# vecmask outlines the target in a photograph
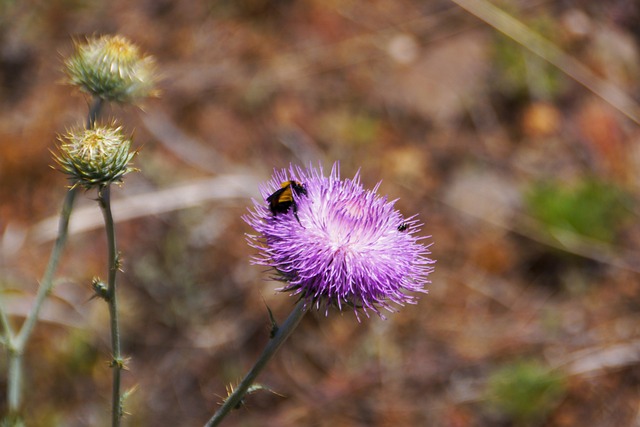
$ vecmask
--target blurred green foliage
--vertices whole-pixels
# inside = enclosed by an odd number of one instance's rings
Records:
[[[382,130],[380,120],[375,115],[362,112],[353,111],[347,108],[341,108],[327,113],[320,117],[320,125],[317,127],[321,130],[323,138],[329,141],[340,141],[340,144],[346,144],[352,147],[357,146],[370,148],[373,141],[379,138]]]
[[[551,371],[539,363],[530,361],[525,363],[521,361],[508,364],[495,371],[488,379],[486,395],[487,401],[491,408],[510,418],[517,425],[529,425],[533,422],[545,419],[556,406],[560,398],[564,395],[566,387],[564,376],[557,372]]]
[[[563,74],[555,67],[529,51],[520,44],[501,34],[496,34],[493,46],[493,62],[497,76],[493,81],[499,82],[500,86],[495,89],[509,97],[522,97],[547,100],[555,99],[564,90],[566,80]],[[551,40],[558,40],[557,23],[550,18],[542,17],[532,22],[526,23],[536,32]]]
[[[95,345],[89,332],[81,329],[74,329],[65,337],[57,341],[56,345],[57,349],[60,353],[53,356],[60,362],[64,363],[69,376],[90,376],[96,365],[102,362],[101,354]]]
[[[608,243],[612,243],[626,222],[631,216],[631,212],[628,206],[629,197],[622,189],[613,184],[593,179],[587,179],[570,188],[553,181],[539,182],[533,185],[525,196],[525,201],[529,213],[538,220],[550,231],[559,229],[572,231],[580,235]]]
[[[10,417],[5,417],[7,418],[3,418],[0,422],[0,427],[25,427],[25,423],[24,422],[21,418],[17,417],[14,418]]]

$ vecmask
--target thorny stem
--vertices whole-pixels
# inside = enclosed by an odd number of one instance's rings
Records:
[[[209,421],[205,425],[205,427],[211,427],[218,426],[220,423],[230,411],[238,406],[249,388],[277,351],[287,339],[300,322],[307,310],[307,305],[304,300],[300,300],[286,320],[277,330],[266,346],[262,353],[254,365],[235,389],[232,394],[227,397],[222,405]]]
[[[115,228],[111,210],[110,195],[110,183],[99,189],[98,201],[103,212],[108,245],[108,276],[107,299],[109,307],[111,331],[112,353],[112,358],[111,367],[113,368],[112,401],[112,427],[119,427],[122,415],[122,405],[120,393],[121,374],[124,364],[121,354],[119,327],[117,305],[116,280],[116,275],[119,268],[119,262],[116,244]]]

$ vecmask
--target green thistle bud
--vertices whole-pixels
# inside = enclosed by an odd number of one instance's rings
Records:
[[[97,277],[94,277],[91,282],[91,286],[95,294],[92,298],[100,298],[108,302],[110,298],[107,285]]]
[[[141,98],[155,95],[154,85],[156,81],[155,66],[153,58],[149,56],[143,56],[137,46],[122,36],[107,36],[88,39],[85,44],[76,43],[76,49],[73,55],[65,61],[68,76],[71,84],[78,86],[84,91],[106,100],[124,103],[132,103]]]
[[[54,158],[64,173],[68,174],[74,186],[81,185],[87,189],[95,186],[104,185],[113,182],[121,182],[123,176],[133,170],[129,164],[137,152],[130,150],[131,141],[123,135],[121,127],[97,127],[93,129],[83,129],[71,130],[65,135],[58,138],[61,143],[58,148],[59,154],[54,153]]]

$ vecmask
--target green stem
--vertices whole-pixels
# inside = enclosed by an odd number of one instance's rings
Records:
[[[8,412],[10,417],[17,417],[20,411],[21,403],[21,388],[22,366],[22,352],[21,352],[14,348],[8,348],[8,396],[7,394]]]
[[[111,367],[113,368],[112,391],[112,427],[119,427],[122,415],[122,409],[120,393],[121,374],[124,364],[121,354],[120,338],[117,306],[116,275],[119,268],[119,262],[116,244],[115,227],[111,211],[110,194],[110,183],[99,189],[99,193],[98,200],[102,209],[105,222],[108,246],[108,276],[107,299],[109,307],[111,332],[112,352],[112,358]]]
[[[0,292],[0,323],[2,326],[3,340],[3,344],[8,348],[14,348],[15,333],[9,321],[6,311],[4,307],[3,298],[1,291]]]
[[[103,98],[98,97],[94,97],[93,102],[90,108],[87,121],[86,128],[91,130],[94,126],[98,116],[104,104]]]
[[[58,235],[46,269],[39,287],[35,302],[32,307],[16,339],[16,347],[23,350],[32,332],[45,299],[49,295],[54,284],[53,281],[60,257],[68,235],[68,225],[73,205],[78,188],[69,189],[64,200],[60,218]]]
[[[241,382],[225,400],[223,404],[213,416],[205,425],[205,427],[211,427],[218,426],[228,413],[239,405],[244,397],[249,388],[277,351],[287,339],[300,322],[307,310],[306,301],[300,300],[292,312],[281,326],[277,330],[254,365]]]
[[[57,237],[46,268],[38,289],[34,303],[17,335],[13,332],[3,305],[0,302],[0,319],[8,354],[7,379],[7,399],[9,417],[17,417],[22,405],[22,376],[23,354],[29,339],[34,329],[44,302],[54,286],[54,278],[68,235],[68,226],[76,195],[78,191],[77,186],[68,190],[64,200],[60,217]],[[87,120],[87,128],[92,127],[103,106],[103,101],[99,98],[94,98]]]
[[[60,257],[68,236],[68,225],[77,191],[74,187],[68,191],[64,200],[59,223],[58,235],[45,272],[39,286],[35,301],[18,334],[15,338],[10,335],[6,336],[9,356],[7,393],[8,399],[9,413],[17,413],[21,405],[22,369],[22,355],[31,334],[34,328],[44,301],[51,291],[54,284],[54,275],[59,263]],[[9,333],[9,325],[3,310],[2,320],[5,330],[5,334]]]

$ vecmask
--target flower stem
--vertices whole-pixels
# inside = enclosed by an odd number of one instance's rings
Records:
[[[21,389],[22,367],[22,352],[15,348],[9,348],[8,353],[8,391],[7,400],[10,416],[17,416],[19,413],[21,405]]]
[[[113,368],[112,391],[112,427],[119,427],[122,415],[122,404],[120,394],[121,372],[124,366],[124,364],[121,354],[119,327],[117,305],[116,280],[116,275],[119,268],[119,261],[116,243],[115,228],[111,210],[110,195],[110,185],[108,184],[99,189],[98,196],[98,200],[104,216],[108,247],[108,276],[107,299],[109,307],[111,331],[112,353],[112,358],[111,367]]]
[[[21,390],[22,386],[22,355],[31,334],[34,328],[44,301],[51,291],[54,284],[54,277],[68,234],[68,226],[77,190],[73,188],[68,191],[64,200],[59,223],[58,235],[46,269],[39,286],[35,301],[19,332],[15,337],[11,336],[7,319],[3,309],[3,320],[8,350],[8,371],[7,394],[9,414],[15,414],[19,411],[22,404]]]
[[[249,388],[277,351],[287,339],[300,322],[307,310],[307,304],[301,299],[284,322],[277,330],[254,365],[240,383],[234,390],[232,394],[227,397],[222,405],[209,421],[205,425],[205,427],[211,427],[218,426],[228,413],[239,405],[244,397]]]
[[[45,271],[39,285],[34,304],[17,334],[13,332],[7,316],[6,311],[0,300],[0,322],[2,326],[3,337],[8,353],[7,378],[7,402],[9,419],[17,419],[22,405],[22,378],[23,354],[29,339],[34,329],[44,302],[54,286],[54,278],[68,235],[69,222],[78,188],[73,187],[68,190],[63,202],[58,229],[58,234]],[[92,127],[103,106],[103,101],[99,98],[94,98],[87,120],[87,127]]]
[[[104,103],[103,99],[99,97],[94,97],[92,104],[90,108],[87,120],[86,128],[91,129],[94,127],[96,120],[101,110]]]
[[[60,256],[68,235],[68,225],[76,194],[77,194],[77,188],[69,189],[64,200],[60,218],[58,235],[46,269],[39,287],[35,302],[20,331],[16,339],[16,347],[23,350],[33,330],[43,303],[46,298],[50,293],[53,286],[53,281],[55,272],[59,263]]]

